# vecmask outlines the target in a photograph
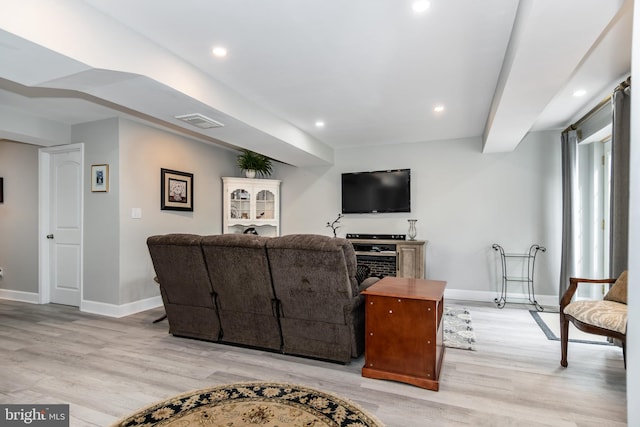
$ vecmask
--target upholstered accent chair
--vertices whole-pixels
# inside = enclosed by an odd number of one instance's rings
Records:
[[[157,277],[169,324],[169,331],[173,335],[213,341],[217,341],[220,333],[220,327],[218,315],[215,303],[215,295],[210,281],[201,247],[202,236],[187,234],[169,234],[165,235],[152,236],[147,239],[147,244]]]
[[[579,330],[588,333],[605,336],[618,340],[622,345],[624,361],[626,366],[626,340],[627,318],[627,272],[625,271],[616,279],[602,279],[570,278],[570,285],[560,302],[561,349],[561,366],[568,367],[567,357],[569,322],[573,323]],[[592,284],[600,285],[605,283],[614,284],[602,300],[588,300],[572,301],[579,284]]]

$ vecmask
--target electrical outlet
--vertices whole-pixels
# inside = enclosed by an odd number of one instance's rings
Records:
[[[3,277],[4,272],[4,268],[0,267],[0,279],[4,278]]]

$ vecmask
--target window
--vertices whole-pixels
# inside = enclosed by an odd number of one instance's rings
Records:
[[[578,146],[578,173],[580,214],[578,225],[579,230],[577,246],[579,250],[578,263],[578,272],[585,277],[608,277],[609,269],[609,225],[610,203],[611,169],[611,123],[581,141]],[[586,288],[580,296],[591,298],[601,298],[606,290],[602,287],[593,286]]]

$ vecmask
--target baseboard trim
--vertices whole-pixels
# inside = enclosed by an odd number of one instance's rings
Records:
[[[86,300],[82,300],[80,310],[84,312],[119,318],[162,306],[163,304],[160,296],[153,297],[121,305],[111,304]],[[445,299],[465,300],[469,301],[492,302],[499,295],[494,292],[488,291],[477,291],[454,289],[445,289]],[[12,300],[22,302],[39,304],[39,297],[37,293],[0,289],[0,299]],[[558,306],[558,296],[554,295],[537,295],[536,298],[539,304],[546,306]],[[514,294],[508,294],[508,303],[528,303],[528,295],[512,293]]]
[[[82,300],[80,310],[89,313],[118,318],[123,317],[151,309],[159,307],[163,305],[161,296],[156,296],[146,299],[140,300],[125,304],[119,305],[86,300]]]
[[[495,292],[487,291],[475,291],[455,289],[445,289],[445,299],[465,300],[469,301],[492,302],[500,295]],[[539,304],[543,306],[553,306],[557,307],[559,304],[558,295],[536,295],[536,299]],[[509,293],[507,296],[507,303],[521,303],[528,304],[528,294]]]
[[[37,304],[39,303],[39,297],[38,293],[29,292],[12,290],[4,289],[0,289],[0,299],[16,301]]]

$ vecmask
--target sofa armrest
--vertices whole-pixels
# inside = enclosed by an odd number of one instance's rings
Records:
[[[381,279],[377,277],[367,277],[363,282],[358,285],[358,293],[360,293]]]

